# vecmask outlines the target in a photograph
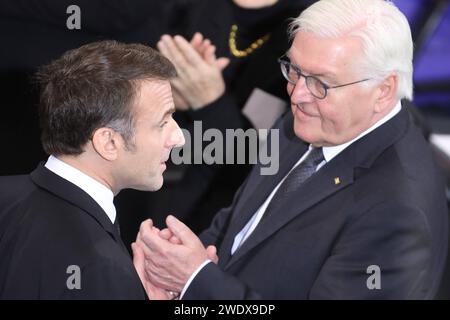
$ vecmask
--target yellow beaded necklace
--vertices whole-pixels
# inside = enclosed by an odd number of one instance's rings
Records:
[[[270,33],[267,34],[259,38],[255,41],[250,44],[246,49],[242,50],[237,49],[236,42],[236,36],[238,29],[238,25],[234,24],[231,26],[231,30],[229,36],[229,45],[230,51],[233,56],[238,58],[242,58],[246,57],[252,53],[257,49],[261,47],[264,43],[268,41],[270,37]]]

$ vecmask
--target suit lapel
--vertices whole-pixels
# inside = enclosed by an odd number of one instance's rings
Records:
[[[121,247],[124,250],[128,253],[119,235],[117,230],[109,219],[107,215],[99,205],[86,193],[77,186],[55,174],[49,170],[41,163],[30,175],[33,182],[47,191],[81,209],[88,214],[108,232],[112,237]]]

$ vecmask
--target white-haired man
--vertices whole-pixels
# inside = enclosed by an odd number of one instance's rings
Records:
[[[400,99],[412,97],[412,65],[413,47],[409,25],[405,17],[392,3],[382,0],[321,0],[312,5],[293,21],[291,31],[294,40],[289,50],[279,61],[286,80],[292,111],[276,124],[280,131],[280,170],[275,176],[261,177],[257,166],[238,192],[231,206],[219,212],[209,229],[198,238],[181,222],[172,217],[167,218],[168,229],[157,233],[149,221],[142,224],[136,254],[147,259],[145,271],[140,267],[140,277],[171,292],[180,292],[183,299],[372,299],[432,298],[437,290],[446,258],[448,236],[447,211],[443,187],[426,142],[412,122],[407,109],[401,106]],[[218,261],[214,257],[214,248],[218,249]]]

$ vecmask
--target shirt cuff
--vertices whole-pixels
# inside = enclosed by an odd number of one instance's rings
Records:
[[[212,261],[208,259],[199,266],[196,270],[190,277],[183,288],[180,295],[179,299],[181,300],[191,283],[199,272],[209,263],[212,262]]]

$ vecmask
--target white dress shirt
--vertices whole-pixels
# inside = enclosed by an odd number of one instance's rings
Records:
[[[289,173],[304,160],[311,151],[313,147],[310,145],[308,151],[303,155],[273,190],[267,198],[240,232],[235,236],[231,251],[232,256],[236,251],[248,238],[256,228],[264,214],[271,200],[278,189]],[[399,101],[393,109],[384,117],[372,126],[352,140],[340,145],[328,147],[323,147],[324,160],[317,167],[316,172],[328,162],[330,161],[350,145],[361,138],[385,123],[401,111],[401,102]],[[181,293],[181,299],[191,282],[202,268],[211,261],[207,260],[192,274]]]
[[[114,196],[113,191],[101,183],[82,172],[81,171],[51,155],[46,162],[45,167],[57,175],[75,185],[87,193],[105,212],[113,224],[116,218],[116,209],[113,202]]]

